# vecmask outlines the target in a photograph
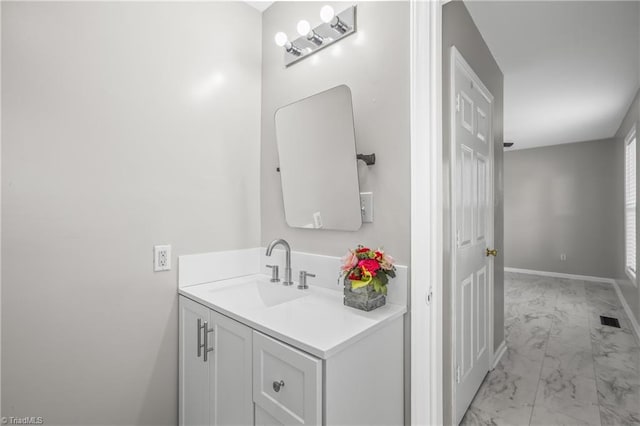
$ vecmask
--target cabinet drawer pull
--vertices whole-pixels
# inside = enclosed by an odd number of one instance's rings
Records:
[[[209,348],[208,341],[208,337],[209,333],[213,332],[213,328],[209,328],[208,326],[208,322],[206,320],[203,325],[204,342],[202,347],[204,348],[204,354],[203,361],[206,362],[208,361],[208,353],[213,351],[213,347]]]
[[[285,386],[285,384],[283,380],[278,381],[280,382],[274,381],[273,384],[273,388],[275,392],[279,392],[281,388]]]
[[[204,348],[204,344],[202,344],[202,339],[201,330],[205,327],[202,325],[202,321],[199,317],[197,320],[197,357],[201,357],[202,353],[202,349]]]

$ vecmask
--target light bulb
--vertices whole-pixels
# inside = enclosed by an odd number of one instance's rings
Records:
[[[279,32],[275,34],[274,40],[276,44],[277,45],[281,47],[286,46],[284,45],[288,42],[288,38],[287,35],[283,32]]]
[[[305,36],[310,33],[311,27],[308,21],[304,20],[300,20],[297,25],[297,30],[298,32],[301,36]]]
[[[321,8],[320,15],[322,21],[326,23],[329,23],[334,18],[335,14],[333,7],[330,6],[330,5],[326,5]]]

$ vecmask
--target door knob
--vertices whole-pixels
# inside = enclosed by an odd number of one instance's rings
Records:
[[[497,256],[497,252],[498,253],[496,249],[491,249],[487,248],[486,251],[486,256]]]
[[[278,381],[280,382],[274,381],[273,384],[273,388],[275,392],[279,392],[281,388],[285,386],[285,384],[283,380]]]

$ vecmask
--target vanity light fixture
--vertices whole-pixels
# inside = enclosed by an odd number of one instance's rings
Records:
[[[323,22],[315,27],[312,27],[308,21],[303,19],[299,21],[296,28],[300,37],[294,40],[290,41],[284,32],[278,32],[274,39],[277,45],[285,48],[284,58],[286,67],[306,57],[356,32],[356,6],[352,6],[336,14],[332,6],[326,5],[320,9],[320,16]]]
[[[292,43],[288,41],[288,38],[286,34],[282,32],[278,32],[274,38],[276,45],[280,46],[285,48],[286,52],[287,52],[295,56],[299,56],[302,54],[302,50]]]
[[[342,21],[339,16],[336,16],[333,7],[326,5],[321,8],[320,15],[322,21],[328,24],[335,30],[342,34],[346,33],[349,29],[349,25]]]
[[[297,25],[297,30],[300,36],[306,36],[307,40],[313,42],[316,46],[320,46],[324,42],[324,38],[311,29],[309,22],[305,20],[300,20]]]

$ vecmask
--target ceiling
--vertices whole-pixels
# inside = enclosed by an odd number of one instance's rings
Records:
[[[504,74],[504,140],[516,142],[512,149],[519,149],[609,138],[615,134],[639,86],[640,24],[640,1],[466,1],[466,6]]]
[[[261,12],[265,10],[275,2],[271,1],[263,1],[260,0],[256,1],[244,1],[248,4]]]

